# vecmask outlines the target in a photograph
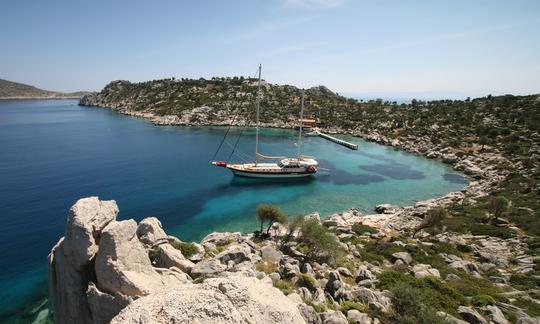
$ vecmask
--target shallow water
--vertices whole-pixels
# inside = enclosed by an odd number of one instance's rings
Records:
[[[103,199],[115,199],[120,207],[120,219],[134,218],[138,220],[148,216],[159,216],[167,232],[186,240],[198,240],[211,231],[251,231],[257,228],[254,212],[257,203],[266,202],[277,204],[290,215],[319,211],[323,216],[353,207],[365,212],[371,212],[374,205],[382,203],[405,205],[458,190],[465,186],[467,180],[443,164],[390,148],[349,137],[344,137],[360,145],[356,152],[317,137],[307,137],[303,143],[303,154],[317,156],[321,166],[332,171],[319,173],[314,178],[289,181],[255,180],[233,177],[227,169],[210,166],[210,161],[225,131],[221,128],[157,127],[144,120],[123,116],[106,109],[78,107],[74,100],[22,101],[0,101],[0,245],[4,249],[0,255],[0,321],[39,300],[46,292],[46,278],[45,259],[50,249],[63,234],[68,209],[78,198],[95,195]],[[296,133],[288,130],[266,129],[261,136],[261,152],[270,155],[295,154]],[[238,148],[247,155],[253,156],[253,129],[243,131]],[[225,144],[217,159],[227,159],[231,150]],[[232,129],[228,136],[233,144],[241,129]]]

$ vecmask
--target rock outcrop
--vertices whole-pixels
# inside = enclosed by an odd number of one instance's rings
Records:
[[[152,217],[145,219],[138,224],[133,220],[117,221],[118,207],[114,201],[100,201],[96,196],[79,200],[70,210],[66,227],[66,233],[53,248],[48,258],[49,278],[49,289],[55,321],[59,323],[160,323],[194,323],[257,323],[305,323],[298,304],[273,287],[271,279],[261,280],[255,278],[254,262],[261,260],[260,252],[254,250],[255,244],[236,233],[213,233],[206,238],[206,244],[214,247],[234,243],[217,255],[194,263],[183,256],[182,252],[168,243],[180,241],[164,232],[158,219]],[[193,283],[191,275],[204,280],[203,284]],[[201,255],[206,252],[202,246],[196,245]],[[213,279],[206,278],[221,276]]]

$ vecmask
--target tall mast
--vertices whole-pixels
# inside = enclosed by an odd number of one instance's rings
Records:
[[[258,85],[256,97],[256,131],[255,152],[255,164],[257,164],[258,160],[258,152],[259,132],[259,120],[260,102],[260,98],[261,78],[261,65],[259,65],[258,72]]]
[[[301,104],[300,119],[300,124],[298,141],[297,150],[297,156],[298,160],[300,158],[301,146],[302,135],[303,121],[304,102],[304,91],[302,90]]]

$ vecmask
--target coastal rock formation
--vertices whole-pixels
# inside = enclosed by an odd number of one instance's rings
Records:
[[[191,322],[195,321],[219,323],[271,322],[280,323],[304,323],[303,317],[297,305],[271,285],[271,280],[262,281],[255,278],[254,263],[260,260],[259,252],[253,250],[254,244],[244,238],[240,240],[240,233],[214,234],[208,237],[206,243],[219,246],[241,240],[237,245],[231,245],[213,258],[194,263],[183,256],[182,252],[174,248],[168,241],[179,242],[176,238],[167,236],[157,218],[146,218],[138,224],[133,220],[115,221],[119,211],[115,201],[101,201],[96,197],[79,199],[70,210],[66,227],[66,234],[53,248],[48,258],[49,278],[49,289],[55,321],[59,323],[117,323],[155,323],[157,318],[166,322]],[[190,274],[195,277],[205,279],[204,284],[193,284]],[[226,271],[225,278],[206,279],[208,277],[220,275]],[[150,255],[155,251],[154,264]]]
[[[88,304],[86,292],[90,281],[94,276],[93,261],[98,250],[98,244],[96,240],[105,226],[114,221],[118,213],[118,209],[114,201],[100,201],[96,196],[79,200],[69,211],[66,228],[66,234],[53,248],[47,259],[49,274],[48,280],[51,303],[55,311],[54,315],[57,323],[91,323],[92,314]]]
[[[287,298],[277,289],[255,278],[234,277],[209,279],[205,283],[197,285],[185,285],[173,290],[140,298],[131,304],[117,315],[111,322],[117,324],[138,323],[142,324],[149,323],[284,323],[305,323],[296,303]]]
[[[512,317],[523,323],[538,321],[533,312],[522,306],[534,301],[535,290],[521,290],[526,285],[531,285],[524,276],[535,271],[536,259],[527,253],[527,242],[520,237],[504,239],[483,235],[462,234],[451,232],[425,232],[414,237],[400,218],[421,220],[427,208],[451,201],[459,205],[464,198],[458,193],[437,199],[418,202],[414,206],[389,208],[389,214],[364,215],[353,209],[318,222],[319,217],[307,216],[293,232],[285,225],[274,226],[270,235],[231,233],[210,233],[200,244],[183,242],[178,238],[167,235],[156,218],[146,218],[138,224],[133,220],[117,221],[118,208],[114,201],[101,201],[96,197],[80,199],[70,210],[66,227],[66,235],[54,246],[48,259],[50,296],[55,320],[60,323],[346,323],[371,323],[400,322],[400,307],[407,307],[406,312],[420,316],[435,316],[457,323],[506,323]],[[442,291],[451,308],[435,308],[424,298],[437,298]],[[518,281],[520,290],[513,288],[512,281]],[[500,298],[506,298],[508,303],[499,302]]]

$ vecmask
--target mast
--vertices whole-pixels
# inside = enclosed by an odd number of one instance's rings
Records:
[[[256,131],[255,152],[255,164],[257,164],[258,160],[258,152],[259,132],[259,120],[260,102],[260,98],[261,78],[261,65],[259,65],[258,72],[258,84],[256,98]]]
[[[301,106],[300,117],[300,124],[298,140],[297,151],[297,158],[300,159],[301,145],[302,136],[303,122],[304,101],[304,91],[302,90]]]

